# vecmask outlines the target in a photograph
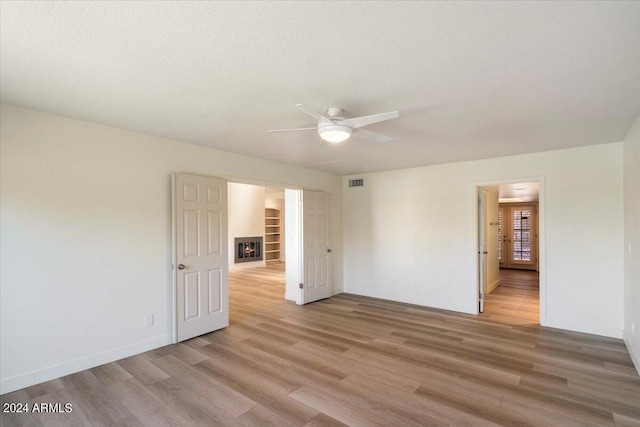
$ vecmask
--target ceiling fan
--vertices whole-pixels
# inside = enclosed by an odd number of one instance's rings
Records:
[[[318,125],[314,127],[290,129],[268,130],[267,133],[284,132],[307,130],[316,130],[323,140],[332,143],[339,143],[348,139],[353,133],[355,137],[381,142],[391,142],[393,138],[377,133],[362,129],[362,127],[375,123],[380,122],[399,117],[399,111],[388,112],[348,119],[342,117],[343,109],[334,107],[328,109],[326,116],[319,113],[307,107],[303,104],[295,104],[298,108],[310,116],[318,120]]]

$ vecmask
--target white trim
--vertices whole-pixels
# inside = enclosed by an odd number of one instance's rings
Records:
[[[418,298],[414,295],[404,295],[398,294],[394,289],[394,292],[375,291],[365,288],[361,288],[349,287],[346,293],[375,298],[389,301],[405,303],[416,305],[426,309],[438,309],[463,313],[468,314],[478,314],[473,312],[473,308],[456,303],[452,303],[447,301],[430,299],[428,298]],[[477,304],[475,304],[476,308],[477,311]]]
[[[173,321],[171,329],[172,333],[172,343],[178,343],[178,334],[177,327],[178,323],[177,300],[177,250],[176,245],[177,235],[176,212],[176,189],[177,173],[172,173],[171,176],[171,252],[172,274],[171,312],[170,315]]]
[[[627,348],[633,363],[639,375],[640,375],[640,349],[634,348],[631,338],[626,330],[623,331],[624,341]]]
[[[547,318],[544,326],[547,327],[560,329],[577,332],[585,333],[619,339],[623,338],[623,333],[622,329],[614,328],[610,327],[567,320]]]
[[[497,288],[500,282],[500,281],[499,277],[496,281],[489,285],[488,285],[486,293],[487,294],[491,293],[491,292]]]
[[[252,261],[241,263],[235,263],[229,266],[229,270],[232,271],[237,271],[250,268],[265,267],[266,267],[266,263],[267,264],[265,260],[261,260],[257,261]]]
[[[47,381],[112,362],[171,344],[171,334],[167,334],[153,338],[96,354],[55,365],[46,368],[7,378],[0,381],[0,394],[4,394]]]
[[[228,175],[224,175],[219,178],[225,180],[228,182],[251,185],[255,186],[277,188],[297,190],[302,190],[301,186],[286,184],[279,183],[268,181],[252,179],[234,176]]]

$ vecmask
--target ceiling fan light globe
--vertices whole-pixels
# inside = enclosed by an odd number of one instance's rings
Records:
[[[326,126],[323,126],[318,129],[318,133],[322,139],[330,143],[334,143],[335,144],[340,143],[348,139],[352,133],[352,129],[350,127],[342,125],[330,125]]]

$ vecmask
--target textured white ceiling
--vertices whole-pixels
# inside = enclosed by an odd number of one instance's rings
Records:
[[[145,133],[340,174],[350,174],[621,141],[640,111],[640,2],[286,2],[2,2],[0,30],[0,97],[5,103]],[[299,102],[321,111],[333,105],[344,108],[347,116],[358,116],[399,109],[401,118],[367,128],[396,138],[386,145],[353,138],[339,146],[319,146],[319,137],[312,131],[283,134],[265,134],[267,129],[315,126],[315,121],[294,107]]]
[[[499,184],[499,199],[512,199],[524,202],[538,201],[539,197],[539,182],[524,182],[526,183]]]

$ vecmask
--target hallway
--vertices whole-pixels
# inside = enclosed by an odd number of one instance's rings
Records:
[[[510,325],[522,325],[539,324],[539,273],[535,271],[508,269],[500,269],[500,285],[490,294],[485,295],[484,313],[479,315],[479,320]]]

